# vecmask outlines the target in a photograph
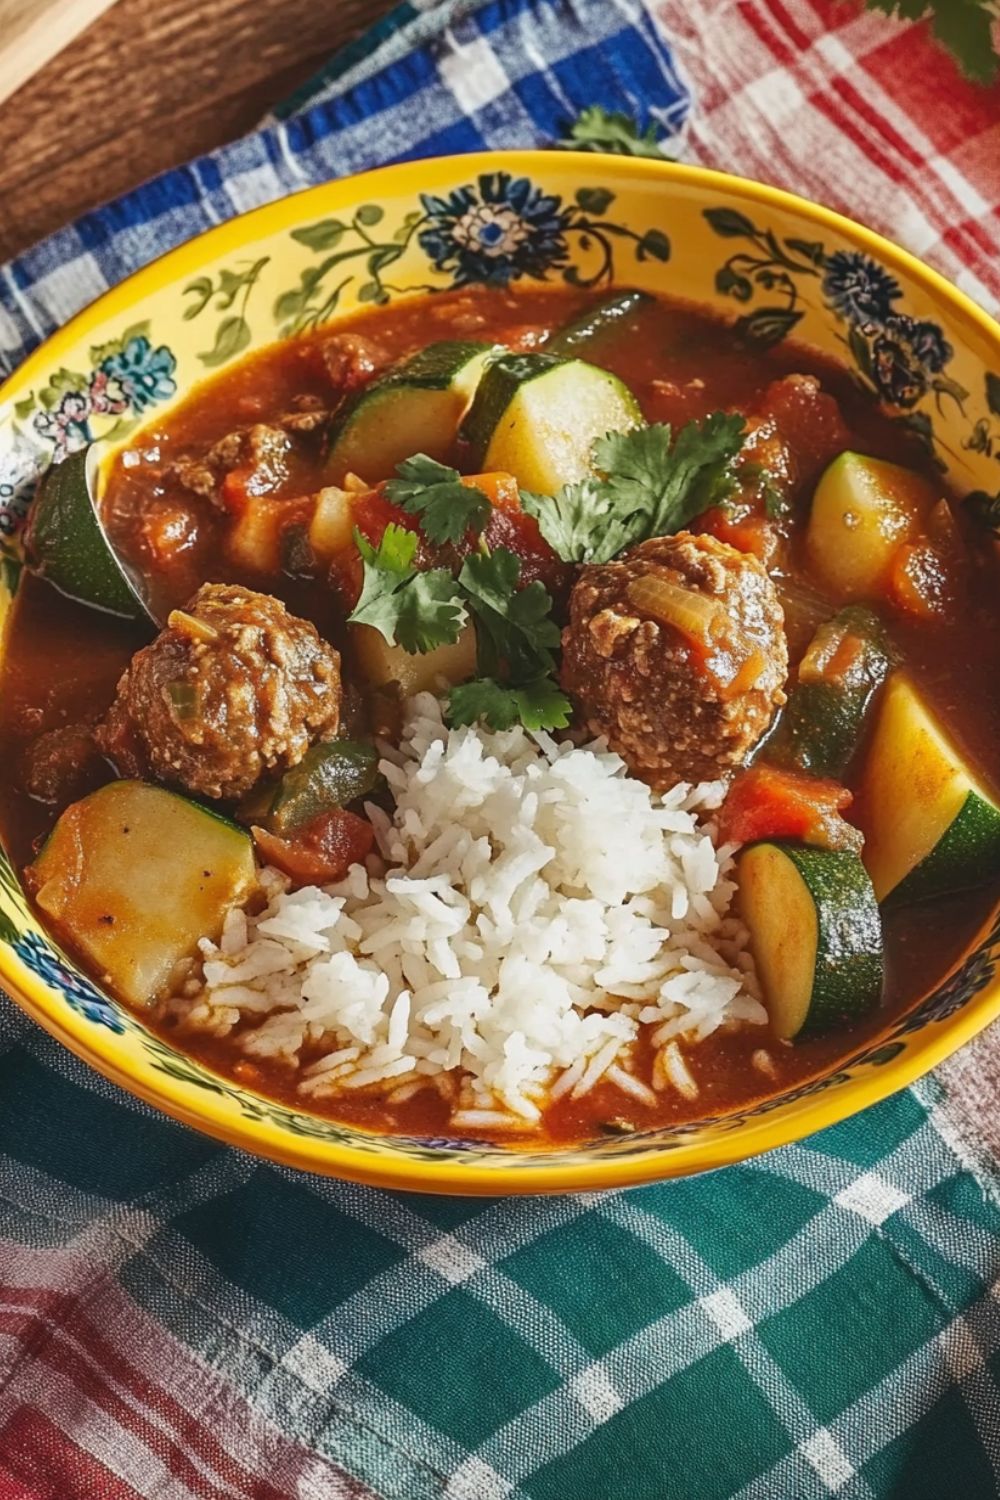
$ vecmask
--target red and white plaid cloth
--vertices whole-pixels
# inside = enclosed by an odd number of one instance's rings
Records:
[[[861,12],[859,0],[658,0],[656,11],[693,86],[695,102],[688,129],[685,158],[787,188],[843,212],[895,240],[934,266],[991,312],[1000,307],[1000,86],[985,88],[965,80],[948,54],[932,41],[927,25],[902,25],[880,14]]]
[[[684,159],[785,187],[842,212],[896,241],[940,271],[995,316],[1000,310],[1000,82],[988,88],[969,82],[923,23],[906,25],[861,9],[861,0],[657,0],[656,11],[694,90],[695,104],[688,126]],[[962,1141],[980,1142],[987,1156],[1000,1160],[1000,1027],[991,1027],[937,1070]]]

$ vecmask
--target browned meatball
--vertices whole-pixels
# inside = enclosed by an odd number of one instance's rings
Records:
[[[635,775],[657,787],[718,777],[741,765],[768,728],[776,708],[783,703],[788,661],[782,610],[773,584],[757,559],[711,537],[684,533],[645,541],[613,563],[583,567],[571,597],[569,623],[563,634],[562,686],[574,696],[592,733],[605,736]]]
[[[136,742],[154,775],[209,797],[237,798],[249,791],[264,773],[296,765],[314,739],[337,731],[341,698],[339,654],[320,638],[313,624],[291,615],[278,599],[234,585],[203,584],[183,612],[175,610],[157,639],[137,653],[119,682],[116,701],[97,733],[98,742],[114,758],[118,747]]]
[[[30,744],[25,753],[23,779],[25,788],[31,796],[43,802],[57,804],[79,795],[85,786],[90,772],[99,759],[92,728],[84,724],[76,723],[52,729]]]

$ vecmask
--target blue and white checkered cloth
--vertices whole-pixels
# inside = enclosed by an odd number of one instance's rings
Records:
[[[595,104],[656,124],[665,141],[679,134],[691,101],[666,43],[643,0],[408,0],[263,123],[259,131],[163,174],[52,235],[0,269],[0,373],[8,373],[44,338],[90,301],[163,252],[230,217],[309,185],[397,160],[491,148],[545,146],[557,143],[582,109]]]

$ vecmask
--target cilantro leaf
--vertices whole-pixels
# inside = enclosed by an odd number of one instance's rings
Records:
[[[399,644],[409,653],[423,654],[443,644],[455,644],[468,620],[468,614],[456,592],[453,576],[445,568],[419,572],[400,592],[401,607],[398,615],[395,634]]]
[[[652,121],[642,131],[635,119],[622,112],[605,110],[601,105],[592,105],[583,109],[573,123],[561,144],[578,149],[652,158],[663,159],[665,154],[657,138],[656,126]]]
[[[987,0],[865,0],[866,8],[908,20],[930,19],[935,36],[952,54],[962,71],[972,80],[988,85],[996,79],[1000,65],[993,43],[991,30],[994,11]]]
[[[738,414],[715,412],[701,422],[687,422],[673,442],[670,424],[657,424],[609,434],[594,443],[593,456],[599,475],[565,487],[553,498],[522,492],[522,507],[536,519],[547,542],[565,562],[608,562],[626,548],[649,538],[680,531],[706,509],[724,499],[736,487],[731,464],[743,445],[744,418]]]
[[[487,677],[454,687],[449,695],[448,720],[453,725],[471,724],[481,720],[494,730],[505,730],[520,722],[527,730],[564,729],[570,722],[571,704],[551,677],[543,676],[513,687]]]
[[[455,643],[468,617],[451,573],[444,569],[418,570],[414,565],[418,541],[416,534],[389,522],[376,549],[355,529],[355,541],[363,560],[363,585],[357,605],[349,617],[350,622],[368,625],[378,630],[389,645],[397,643],[410,653],[422,654],[440,645]]]
[[[545,676],[520,685],[515,692],[521,722],[527,730],[548,730],[568,727],[572,716],[572,704],[551,677]]]
[[[522,508],[536,519],[543,536],[561,559],[576,562],[606,562],[633,542],[631,518],[612,514],[612,494],[598,477],[589,477],[577,483],[566,485],[553,497],[522,490],[520,495]]]
[[[476,553],[467,557],[459,574],[458,582],[476,618],[480,670],[486,675],[495,674],[501,662],[506,662],[513,679],[525,678],[548,671],[553,664],[552,649],[559,645],[560,631],[551,614],[552,600],[545,586],[537,579],[519,591],[521,560],[506,548],[498,548],[490,554]]]
[[[606,473],[614,507],[648,518],[643,536],[668,535],[682,529],[705,510],[733,491],[732,461],[743,444],[744,418],[738,414],[715,412],[699,423],[691,420],[681,428],[671,449],[669,424],[657,424],[622,434],[610,434],[593,445],[596,465]]]
[[[397,477],[385,485],[385,496],[419,519],[422,531],[432,544],[457,543],[470,531],[481,533],[491,511],[488,498],[479,487],[464,484],[458,471],[440,463],[423,453],[419,453],[397,465]]]

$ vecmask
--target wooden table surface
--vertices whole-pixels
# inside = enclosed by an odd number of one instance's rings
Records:
[[[315,72],[331,54],[391,8],[392,0],[118,0],[109,11],[0,106],[0,262],[67,221],[158,172],[246,132],[270,106]]]

